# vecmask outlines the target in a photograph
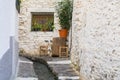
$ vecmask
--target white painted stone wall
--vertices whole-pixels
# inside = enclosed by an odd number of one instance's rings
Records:
[[[17,33],[19,33],[15,30],[18,28],[18,15],[17,15],[18,13],[16,9],[16,5],[15,7],[16,0],[11,0],[9,3],[9,0],[0,0],[0,17],[1,15],[0,22],[0,29],[1,27],[0,32],[0,80],[15,80],[17,70],[15,69],[17,69],[18,61],[18,37]]]
[[[45,44],[46,46],[45,40],[49,40],[48,41],[52,40],[53,37],[58,37],[58,28],[59,30],[58,18],[56,17],[55,6],[55,5],[57,1],[61,1],[59,0],[23,0],[21,4],[21,9],[19,19],[20,17],[19,34],[19,45],[20,51],[24,51],[26,54],[33,55],[38,55],[39,53],[39,49],[40,45],[44,45]],[[55,28],[53,32],[31,32],[31,12],[54,12],[54,20]]]
[[[120,0],[74,0],[74,5],[73,20],[73,24],[72,29],[73,27],[72,40],[73,38],[72,47],[73,45],[71,53],[72,52],[71,56],[72,62],[77,64],[79,62],[81,79],[84,80],[120,80],[120,8]],[[77,58],[79,53],[79,58],[76,59],[76,56]]]

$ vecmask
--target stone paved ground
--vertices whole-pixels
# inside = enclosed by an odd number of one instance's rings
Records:
[[[30,60],[23,57],[20,57],[19,63],[20,63],[19,67],[18,76],[16,80],[75,80],[79,80],[79,76],[77,72],[73,70],[72,66],[71,65],[71,60],[70,62],[69,58],[59,58],[43,57],[39,57],[41,58],[36,60],[38,61],[30,61]],[[47,65],[41,63],[41,60],[44,59],[43,61],[45,60],[49,66],[49,67],[47,67]],[[54,75],[55,74],[57,75],[58,79],[56,79],[55,75]],[[49,70],[49,68],[50,66],[50,69],[52,70]],[[51,73],[52,71],[54,74]]]
[[[17,78],[16,80],[56,80],[55,77],[50,71],[45,64],[39,63],[41,62],[30,61],[29,59],[22,57],[20,57],[19,62],[19,68]]]
[[[79,75],[78,71],[75,71],[72,66],[71,63],[70,59],[68,58],[57,58],[53,57],[55,58],[49,57],[40,57],[45,60],[46,60],[46,61],[50,67],[53,71],[53,72],[57,74],[59,80],[79,80],[80,76],[79,78]]]

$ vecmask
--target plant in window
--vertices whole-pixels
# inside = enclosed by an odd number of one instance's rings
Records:
[[[54,19],[48,18],[48,17],[44,19],[40,19],[35,17],[33,17],[32,24],[32,31],[53,31],[54,27]]]
[[[33,23],[32,27],[32,31],[40,31],[42,27],[42,25],[41,24],[36,22],[36,20],[34,20]]]
[[[54,27],[54,23],[53,20],[49,20],[47,23],[49,31],[53,31]]]
[[[52,19],[47,19],[45,23],[44,25],[43,23],[42,30],[43,31],[53,31],[54,27],[54,23]]]

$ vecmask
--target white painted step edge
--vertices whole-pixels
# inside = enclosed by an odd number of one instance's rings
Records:
[[[66,60],[62,61],[47,61],[48,64],[71,64],[71,61],[69,60]]]
[[[26,63],[33,64],[33,62],[27,61],[23,61],[19,60],[20,63]]]
[[[27,78],[17,77],[16,80],[38,80],[38,78],[35,78],[31,77]]]
[[[75,80],[79,80],[81,78],[78,76],[72,76],[74,77],[66,76],[58,76],[58,79],[64,80],[69,79]]]

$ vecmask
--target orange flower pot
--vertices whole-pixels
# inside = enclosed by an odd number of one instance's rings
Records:
[[[58,31],[60,32],[59,33],[60,37],[65,38],[67,38],[68,32],[68,30],[66,29],[62,29]]]

